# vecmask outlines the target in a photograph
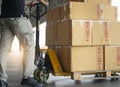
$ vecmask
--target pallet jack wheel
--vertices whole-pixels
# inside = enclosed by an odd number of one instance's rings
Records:
[[[34,77],[38,82],[40,80],[39,77],[40,70],[38,69],[37,68],[34,72]]]
[[[113,78],[111,78],[111,81],[119,80],[119,78],[117,77],[113,77],[116,76],[120,76],[118,74],[114,73],[112,74]]]
[[[44,69],[40,70],[41,69],[36,69],[34,72],[34,78],[39,81],[42,82],[43,82],[47,81],[49,77],[49,73],[48,70]]]

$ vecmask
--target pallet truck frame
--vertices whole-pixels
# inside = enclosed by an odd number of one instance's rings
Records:
[[[30,5],[30,15],[36,19],[36,40],[35,55],[35,64],[37,67],[37,68],[34,72],[34,78],[39,81],[42,82],[46,82],[44,81],[48,80],[49,76],[49,74],[51,71],[53,75],[58,76],[69,76],[70,74],[71,73],[67,73],[63,72],[62,68],[56,55],[54,50],[52,49],[40,49],[39,42],[39,22],[41,17],[45,15],[47,11],[47,7],[41,3],[37,3],[33,5]],[[35,7],[36,7],[36,15],[33,15],[32,12],[32,8]],[[45,55],[45,57],[42,56]],[[49,66],[49,70],[48,68]],[[48,60],[50,61],[47,61]],[[51,65],[48,65],[49,64]]]

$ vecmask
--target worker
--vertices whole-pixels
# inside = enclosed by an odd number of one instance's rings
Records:
[[[33,78],[34,67],[35,67],[34,63],[35,51],[34,38],[32,28],[31,22],[30,22],[25,13],[24,6],[25,8],[25,0],[2,0],[1,8],[0,23],[0,87],[9,87],[7,79],[8,79],[8,77],[6,73],[7,61],[7,55],[9,52],[11,48],[14,37],[16,34],[16,36],[23,47],[24,48],[23,59],[23,77],[21,83],[23,85],[25,85],[31,87],[42,87],[40,83]],[[38,0],[44,4],[47,5],[50,3],[46,0]]]

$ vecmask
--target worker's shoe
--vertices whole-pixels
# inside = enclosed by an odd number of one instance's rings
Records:
[[[7,82],[8,81],[0,80],[0,87],[9,87],[9,86]]]
[[[33,78],[31,77],[27,78],[28,79],[24,78],[23,78],[21,82],[21,86],[22,85],[33,87],[42,87],[42,84]]]

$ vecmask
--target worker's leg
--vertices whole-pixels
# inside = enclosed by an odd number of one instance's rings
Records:
[[[26,85],[32,87],[42,87],[40,83],[33,78],[33,74],[35,67],[34,63],[35,53],[34,39],[33,35],[34,36],[33,34],[32,27],[30,22],[27,18],[23,17],[19,17],[21,18],[10,18],[6,21],[8,26],[9,26],[11,30],[17,37],[22,45],[24,49],[23,60],[23,78],[21,82],[22,85]]]
[[[4,21],[0,19],[0,23],[1,21],[0,26],[0,80],[4,80],[5,82],[7,79],[6,69],[7,63],[7,55],[9,52],[11,48],[12,43],[14,36],[12,32],[4,25]]]
[[[22,45],[24,50],[23,59],[23,76],[26,77],[32,77],[33,75],[34,70],[35,66],[34,63],[35,53],[34,38],[32,27],[30,21],[25,17],[20,17],[22,18],[18,18],[14,20],[11,19],[10,22],[11,24],[9,25],[13,25],[15,26],[11,27],[12,30],[19,40],[21,44]]]
[[[14,33],[18,38],[24,49],[23,60],[23,78],[21,82],[22,85],[25,85],[33,87],[42,87],[42,84],[41,84],[33,78],[33,74],[35,67],[34,63],[35,53],[34,37],[33,37],[34,35],[33,34],[32,27],[30,22],[27,18],[21,17],[23,18],[19,18],[15,20],[13,21],[15,22],[10,22],[14,24],[11,24],[15,26],[11,28],[13,29],[12,30]]]

